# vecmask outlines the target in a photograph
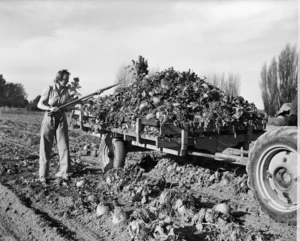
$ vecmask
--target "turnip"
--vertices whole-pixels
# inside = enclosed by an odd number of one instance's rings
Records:
[[[187,214],[187,209],[185,205],[182,205],[182,206],[178,208],[178,211],[180,215],[185,216],[186,212]]]
[[[108,213],[110,211],[110,207],[106,205],[100,204],[98,204],[97,207],[96,212],[96,216],[99,217],[103,215]]]
[[[180,199],[178,199],[175,204],[175,207],[174,208],[178,210],[183,204],[182,200]]]
[[[142,111],[146,110],[148,106],[148,103],[146,102],[142,102],[139,106],[139,110]]]
[[[155,97],[152,97],[152,101],[155,106],[158,106],[162,104],[161,98],[157,96],[153,96]]]
[[[207,209],[205,215],[205,220],[210,223],[214,223],[214,213],[212,209]]]
[[[160,205],[164,205],[165,204],[169,205],[171,201],[172,191],[173,190],[166,189],[160,194],[159,201]]]
[[[245,180],[240,183],[241,188],[243,188],[247,187],[247,180]]]
[[[138,236],[140,232],[140,227],[144,222],[141,220],[135,220],[131,222],[130,222],[127,229],[128,229],[130,235],[132,239],[136,236]]]
[[[214,209],[216,211],[222,213],[226,215],[229,215],[231,210],[228,204],[224,203],[219,203],[221,204],[217,204]]]
[[[113,178],[111,176],[107,176],[106,179],[106,183],[109,185],[111,185],[113,181]]]
[[[83,180],[81,180],[77,182],[76,183],[76,187],[79,187],[77,188],[82,187],[84,186],[86,182],[84,178]]]
[[[210,184],[211,183],[214,182],[214,181],[216,178],[214,174],[212,174],[209,179]]]
[[[148,201],[147,200],[146,196],[143,196],[141,202],[141,204],[144,204]]]
[[[141,194],[143,195],[141,196],[147,196],[150,192],[150,190],[146,187],[144,188],[143,189]]]
[[[152,119],[156,116],[152,113],[150,113],[146,115],[146,119],[148,120],[151,119]]]
[[[163,113],[159,111],[157,112],[156,113],[156,118],[159,119],[163,116]]]
[[[87,201],[92,202],[96,202],[97,201],[97,197],[94,195],[90,195],[87,197]]]
[[[170,224],[172,220],[171,219],[168,215],[167,217],[165,217],[163,221],[165,222],[163,223]]]
[[[113,214],[112,215],[112,222],[113,224],[117,224],[127,221],[128,218],[127,215],[122,208],[118,207],[116,207]]]
[[[227,178],[223,178],[220,183],[222,187],[223,186],[225,187],[229,184],[229,180]]]
[[[196,226],[197,231],[199,231],[199,232],[203,231],[204,228],[202,223],[197,223]]]
[[[90,147],[89,143],[88,145],[87,143],[85,146],[84,144],[83,150],[88,150]]]
[[[168,90],[170,89],[169,83],[163,79],[162,81],[161,79],[161,88]]]
[[[202,86],[206,89],[210,88],[209,87],[206,83],[204,83],[200,86]]]

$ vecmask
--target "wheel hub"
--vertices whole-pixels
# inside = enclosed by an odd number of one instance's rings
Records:
[[[284,168],[280,168],[276,173],[274,176],[275,178],[274,182],[278,185],[275,185],[279,188],[284,189],[289,189],[291,187],[292,181],[292,176],[288,169]]]
[[[292,180],[291,174],[288,172],[284,172],[282,175],[282,180],[285,182],[283,183],[290,184]]]
[[[277,196],[278,204],[282,202],[283,203],[279,205],[287,206],[292,205],[297,205],[297,187],[296,183],[297,171],[296,169],[297,165],[297,161],[296,154],[292,152],[284,150],[280,151],[281,150],[273,150],[275,151],[266,158],[269,159],[269,165],[267,168],[265,177],[270,186],[270,191],[272,190],[273,195]]]

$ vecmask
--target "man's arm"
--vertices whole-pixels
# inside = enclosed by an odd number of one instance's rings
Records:
[[[290,115],[297,115],[298,103],[298,93],[297,93],[292,103],[290,110]]]
[[[38,103],[37,107],[42,110],[49,111],[51,110],[51,108],[48,104],[48,102],[47,104],[49,98],[50,86],[46,88],[45,88]]]
[[[298,110],[297,111],[298,107],[298,93],[297,93],[292,103],[290,111],[290,115],[288,117],[288,125],[291,126],[297,126],[297,116],[298,118],[297,114]]]

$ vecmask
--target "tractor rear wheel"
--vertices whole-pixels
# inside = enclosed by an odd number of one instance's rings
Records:
[[[297,181],[297,159],[299,156],[297,153],[297,127],[282,127],[280,128],[272,129],[258,138],[250,152],[250,160],[247,166],[248,178],[248,186],[251,188],[254,198],[260,206],[263,212],[267,213],[271,218],[277,221],[296,225],[298,203],[297,200]]]

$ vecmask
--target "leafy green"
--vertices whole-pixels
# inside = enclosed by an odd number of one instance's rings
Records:
[[[133,61],[132,69],[137,73],[135,81],[127,87],[118,87],[113,94],[96,99],[95,104],[92,111],[94,115],[98,116],[100,122],[106,123],[112,127],[121,127],[123,121],[125,117],[131,122],[135,122],[137,118],[156,119],[160,121],[162,126],[165,122],[170,122],[177,126],[181,127],[185,124],[198,127],[207,128],[210,126],[216,131],[225,126],[243,124],[254,123],[264,118],[258,112],[254,104],[250,103],[240,96],[235,97],[226,95],[223,91],[206,82],[204,78],[198,77],[195,73],[190,70],[181,72],[177,71],[173,68],[169,68],[150,76],[149,77],[147,69],[148,65],[145,59],[141,58],[137,61]]]

